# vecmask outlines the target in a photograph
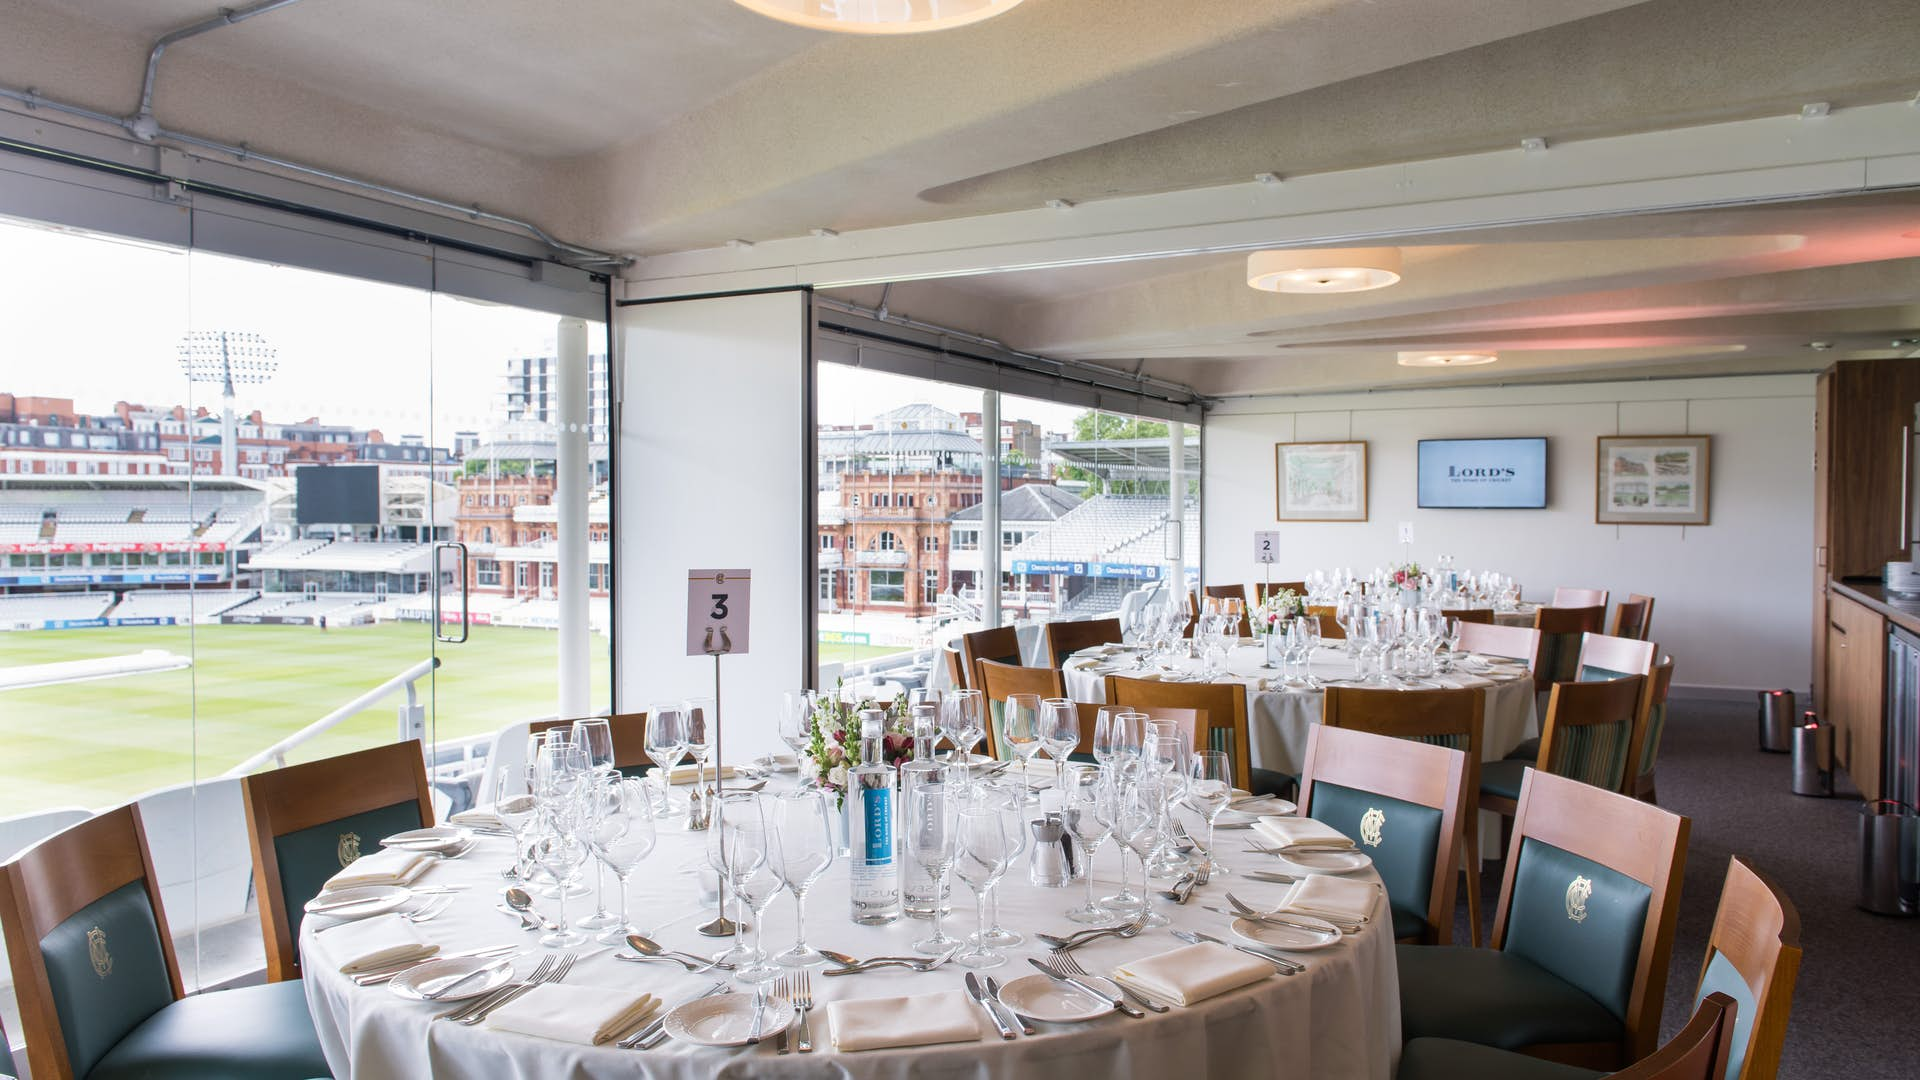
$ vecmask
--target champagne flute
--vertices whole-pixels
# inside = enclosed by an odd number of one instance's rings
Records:
[[[614,753],[609,721],[606,717],[574,720],[571,726],[571,740],[585,753],[589,768],[596,778],[611,775],[615,772]],[[577,919],[575,924],[585,930],[596,930],[617,925],[621,922],[608,908],[605,893],[606,866],[604,860],[595,860],[595,887],[596,907],[594,911]]]
[[[672,771],[686,754],[688,741],[685,712],[679,705],[655,704],[650,706],[647,716],[645,736],[647,753],[655,764],[654,777],[657,781],[660,807],[655,816],[668,818],[673,812],[670,790]]]
[[[1069,766],[1063,789],[1063,817],[1085,858],[1085,904],[1065,913],[1070,920],[1082,923],[1102,923],[1111,918],[1113,913],[1096,902],[1093,896],[1093,863],[1099,849],[1112,833],[1114,820],[1117,815],[1117,796],[1111,770],[1096,765],[1076,764]]]
[[[1205,852],[1206,865],[1211,873],[1224,874],[1230,872],[1213,858],[1213,851],[1217,818],[1230,802],[1233,776],[1231,762],[1227,754],[1220,751],[1206,750],[1193,753],[1185,796],[1185,804],[1202,815],[1207,824]]]
[[[1022,782],[1026,792],[1023,801],[1027,803],[1038,803],[1038,798],[1031,785],[1028,775],[1030,763],[1043,746],[1041,719],[1041,699],[1036,694],[1011,694],[1004,703],[1001,740],[1021,762]]]
[[[774,795],[764,807],[774,831],[776,857],[773,864],[775,873],[795,899],[797,931],[795,945],[774,958],[777,963],[790,967],[806,967],[824,962],[825,958],[806,943],[805,910],[807,893],[833,862],[835,845],[828,814],[827,793],[817,786]]]
[[[656,834],[650,794],[644,781],[612,774],[599,780],[597,814],[588,826],[587,839],[589,848],[602,864],[613,871],[619,887],[620,910],[616,920],[595,938],[605,944],[620,944],[628,935],[641,932],[632,924],[629,913],[628,880],[634,869],[656,846]]]
[[[953,862],[955,849],[955,815],[951,795],[945,783],[926,783],[914,789],[906,801],[903,825],[904,829],[903,847],[906,855],[918,865],[932,882],[932,895],[937,899],[933,905],[932,934],[912,944],[914,951],[930,955],[941,955],[960,943],[943,931],[944,905],[938,900],[946,894],[945,877]]]
[[[1054,759],[1056,766],[1056,788],[1064,790],[1066,761],[1081,742],[1078,706],[1068,698],[1052,698],[1042,701],[1041,728],[1042,741],[1045,751]]]
[[[966,967],[981,969],[998,966],[1006,962],[1006,957],[987,943],[987,898],[989,891],[1007,871],[1012,857],[1012,849],[1000,812],[989,805],[961,810],[956,825],[956,845],[954,871],[976,896],[978,931],[972,944],[955,954],[952,961]]]

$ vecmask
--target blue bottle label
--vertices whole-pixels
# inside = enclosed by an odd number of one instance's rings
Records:
[[[892,819],[890,810],[891,790],[883,787],[865,790],[862,802],[864,821],[863,835],[864,841],[863,861],[869,865],[889,865],[892,861],[894,845],[891,834]]]

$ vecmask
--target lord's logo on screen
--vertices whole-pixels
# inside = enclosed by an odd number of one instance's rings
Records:
[[[86,937],[90,962],[97,976],[104,980],[111,972],[113,960],[108,948],[106,936],[103,930],[96,926],[88,931]]]
[[[1591,896],[1593,888],[1591,880],[1583,876],[1576,876],[1569,885],[1565,897],[1567,918],[1577,923],[1582,922],[1588,916],[1587,903]]]
[[[360,837],[354,832],[345,832],[340,835],[337,846],[337,855],[340,866],[343,868],[360,858]]]

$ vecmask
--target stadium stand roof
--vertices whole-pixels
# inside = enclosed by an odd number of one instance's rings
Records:
[[[1002,493],[1001,522],[1048,522],[1058,520],[1083,502],[1080,497],[1061,487],[1049,484],[1027,484]],[[977,504],[952,514],[951,521],[980,521],[983,517],[983,505]]]

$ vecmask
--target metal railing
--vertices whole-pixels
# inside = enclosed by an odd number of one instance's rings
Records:
[[[249,774],[271,761],[278,767],[284,766],[286,755],[289,751],[375,704],[393,691],[404,688],[408,715],[412,715],[420,708],[414,683],[437,668],[441,662],[437,656],[423,660],[242,762],[222,775],[226,777],[235,777]]]

